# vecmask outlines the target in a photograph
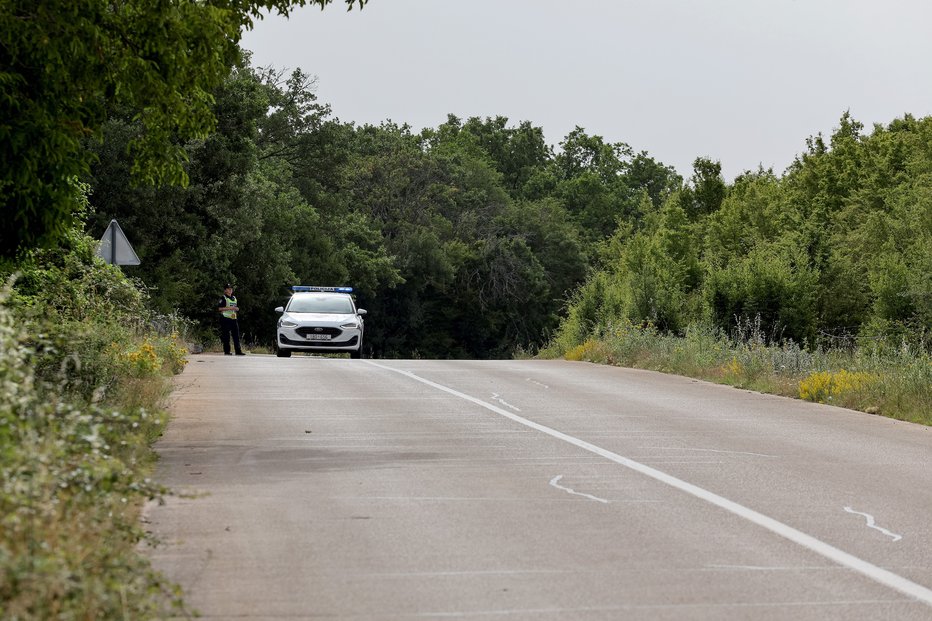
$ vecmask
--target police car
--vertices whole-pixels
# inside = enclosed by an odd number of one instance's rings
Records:
[[[357,309],[353,299],[351,287],[294,286],[292,295],[286,306],[274,309],[282,315],[277,322],[276,351],[278,357],[290,357],[293,351],[306,352],[349,353],[351,358],[361,358],[364,329],[363,317],[368,312],[364,309]]]

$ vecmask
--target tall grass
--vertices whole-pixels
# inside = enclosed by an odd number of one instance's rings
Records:
[[[582,343],[576,345],[571,338],[556,338],[540,355],[547,358],[557,357],[654,370],[697,378],[763,392],[831,404],[932,426],[932,359],[927,348],[919,346],[872,344],[831,349],[807,348],[790,341],[775,344],[761,332],[759,323],[743,322],[731,336],[705,326],[691,326],[680,336],[664,334],[652,327],[622,321],[596,330]]]

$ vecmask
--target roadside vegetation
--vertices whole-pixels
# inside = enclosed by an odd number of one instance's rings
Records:
[[[707,175],[672,193],[659,207],[638,220],[624,222],[600,245],[597,265],[573,295],[565,316],[546,353],[665,370],[805,399],[836,404],[928,424],[932,423],[932,144],[932,118],[917,119],[907,116],[865,134],[861,125],[845,114],[828,141],[818,135],[782,178],[763,170],[744,174],[731,185]]]
[[[65,233],[56,251],[35,250],[2,267],[4,286],[0,295],[0,534],[0,617],[11,620],[156,618],[183,612],[178,590],[153,571],[140,546],[150,543],[139,520],[142,503],[166,493],[149,478],[155,460],[149,447],[165,425],[164,400],[170,389],[169,377],[183,369],[186,361],[182,322],[152,314],[140,285],[94,256],[96,242],[75,228]]]
[[[543,358],[562,357],[566,359],[652,370],[686,376],[760,392],[844,407],[932,426],[932,357],[925,348],[902,343],[899,348],[881,344],[828,349],[816,348],[806,349],[794,342],[770,343],[754,324],[731,335],[707,327],[690,326],[682,336],[661,333],[654,326],[623,323],[604,328],[576,346],[556,341],[540,352]]]

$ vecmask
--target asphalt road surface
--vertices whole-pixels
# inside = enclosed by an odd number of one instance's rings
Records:
[[[932,619],[932,429],[855,412],[759,394],[657,373],[561,361],[398,361],[203,355],[194,357],[179,380],[171,409],[174,417],[158,446],[157,480],[185,494],[146,508],[148,526],[164,543],[150,553],[156,566],[184,587],[187,602],[207,619],[794,619]]]

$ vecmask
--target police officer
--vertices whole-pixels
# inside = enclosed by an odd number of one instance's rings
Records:
[[[221,324],[221,338],[225,355],[231,355],[230,346],[230,337],[232,336],[233,343],[236,355],[245,355],[241,349],[239,328],[237,320],[237,316],[238,306],[236,297],[233,294],[233,288],[232,284],[227,284],[224,289],[224,295],[219,300],[217,309],[221,316],[220,320]]]

